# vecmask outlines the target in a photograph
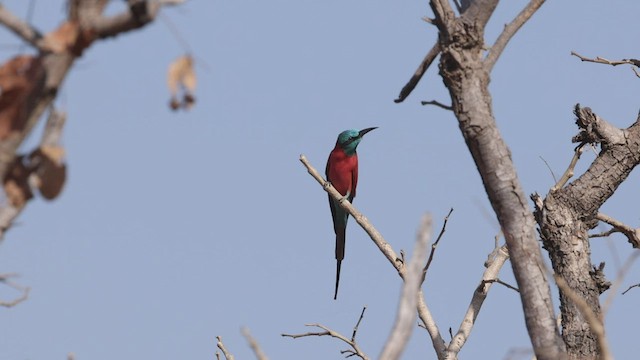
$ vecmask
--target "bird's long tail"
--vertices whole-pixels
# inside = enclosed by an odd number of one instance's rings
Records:
[[[337,298],[338,289],[339,285],[340,274],[341,264],[341,260],[337,260],[336,279],[335,287],[334,300],[338,299]]]
[[[345,246],[345,238],[346,228],[336,230],[336,241],[335,256],[337,261],[336,274],[336,280],[335,289],[334,300],[336,300],[339,286],[341,263],[344,258]]]

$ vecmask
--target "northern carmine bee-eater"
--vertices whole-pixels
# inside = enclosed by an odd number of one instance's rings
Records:
[[[325,172],[327,179],[342,196],[352,202],[356,194],[356,188],[358,180],[358,158],[356,149],[362,138],[365,134],[377,128],[373,127],[360,130],[345,130],[339,134],[335,147],[330,153]],[[337,262],[335,290],[334,299],[338,299],[337,298],[340,275],[341,263],[344,258],[345,246],[345,236],[348,214],[340,205],[338,201],[335,201],[329,194],[329,202],[333,220],[334,230],[336,237],[335,255]]]

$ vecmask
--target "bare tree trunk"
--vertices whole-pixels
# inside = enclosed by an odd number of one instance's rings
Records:
[[[498,129],[491,109],[491,97],[488,89],[489,73],[495,59],[486,63],[483,57],[484,37],[484,28],[498,1],[480,0],[472,1],[460,17],[455,17],[447,1],[430,1],[436,17],[435,22],[439,30],[439,43],[441,51],[440,73],[452,99],[452,109],[456,116],[463,136],[475,162],[492,206],[501,225],[509,250],[515,276],[519,287],[527,327],[537,359],[562,359],[565,355],[564,344],[557,329],[550,290],[542,264],[542,258],[536,235],[534,219],[516,173],[509,150]]]
[[[593,314],[601,316],[599,297],[610,285],[604,278],[601,267],[595,267],[591,265],[588,231],[598,225],[597,213],[602,204],[610,197],[640,161],[640,118],[628,129],[618,129],[596,115],[589,109],[576,106],[575,113],[578,118],[577,123],[582,132],[574,138],[574,142],[586,143],[600,143],[602,150],[586,172],[573,182],[565,187],[551,190],[542,203],[538,202],[536,214],[536,218],[539,224],[544,245],[548,251],[556,274],[564,279],[574,293],[587,302]],[[563,336],[570,358],[575,359],[598,359],[601,353],[597,337],[589,326],[585,316],[562,290],[560,294],[563,331]]]

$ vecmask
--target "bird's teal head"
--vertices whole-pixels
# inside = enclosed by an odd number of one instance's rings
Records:
[[[365,134],[377,128],[378,127],[371,127],[359,131],[354,129],[346,130],[340,133],[337,140],[337,145],[339,145],[348,156],[352,155],[356,153],[356,149],[362,138]]]

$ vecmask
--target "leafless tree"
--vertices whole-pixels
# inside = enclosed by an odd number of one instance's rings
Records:
[[[439,56],[438,69],[451,98],[450,106],[436,100],[424,102],[453,112],[458,121],[461,133],[474,160],[506,242],[506,247],[497,246],[490,259],[503,251],[502,263],[510,256],[521,300],[528,333],[537,359],[610,359],[611,355],[604,334],[599,297],[611,284],[604,278],[603,265],[593,266],[590,258],[589,231],[602,221],[614,227],[610,230],[625,233],[633,247],[638,247],[638,231],[598,212],[600,208],[640,161],[638,118],[628,129],[618,129],[586,108],[576,105],[574,111],[579,132],[573,139],[578,145],[574,159],[563,176],[543,200],[538,194],[531,195],[535,208],[531,207],[517,175],[508,146],[500,134],[492,109],[492,99],[488,87],[492,70],[507,44],[518,30],[543,4],[545,0],[531,0],[505,28],[492,45],[485,44],[484,29],[498,4],[498,0],[430,0],[429,4],[435,17],[424,19],[438,30],[438,38],[395,102],[400,103],[407,98],[428,69]],[[449,344],[445,344],[419,292],[418,313],[431,336],[438,358],[454,359],[468,336],[483,299],[478,302],[475,295],[469,310],[472,315]],[[569,184],[575,165],[585,144],[599,144],[601,151],[586,172]],[[551,278],[560,290],[561,332],[557,325],[551,295]],[[600,57],[591,59],[572,53],[583,61],[612,65],[628,64],[638,68],[640,61],[633,59],[611,61]],[[553,273],[544,265],[535,225],[539,226],[539,235],[552,263]],[[496,271],[488,278],[484,277],[476,293],[486,293],[485,285],[499,281]],[[393,263],[388,247],[375,238],[377,231],[367,231],[386,257]],[[344,201],[344,206],[366,230],[369,225],[357,219],[365,218]],[[310,172],[319,182],[324,182],[302,158]],[[403,261],[394,265],[401,276],[404,270]],[[325,184],[325,189],[332,194],[333,189]],[[488,262],[487,271],[494,265]]]

